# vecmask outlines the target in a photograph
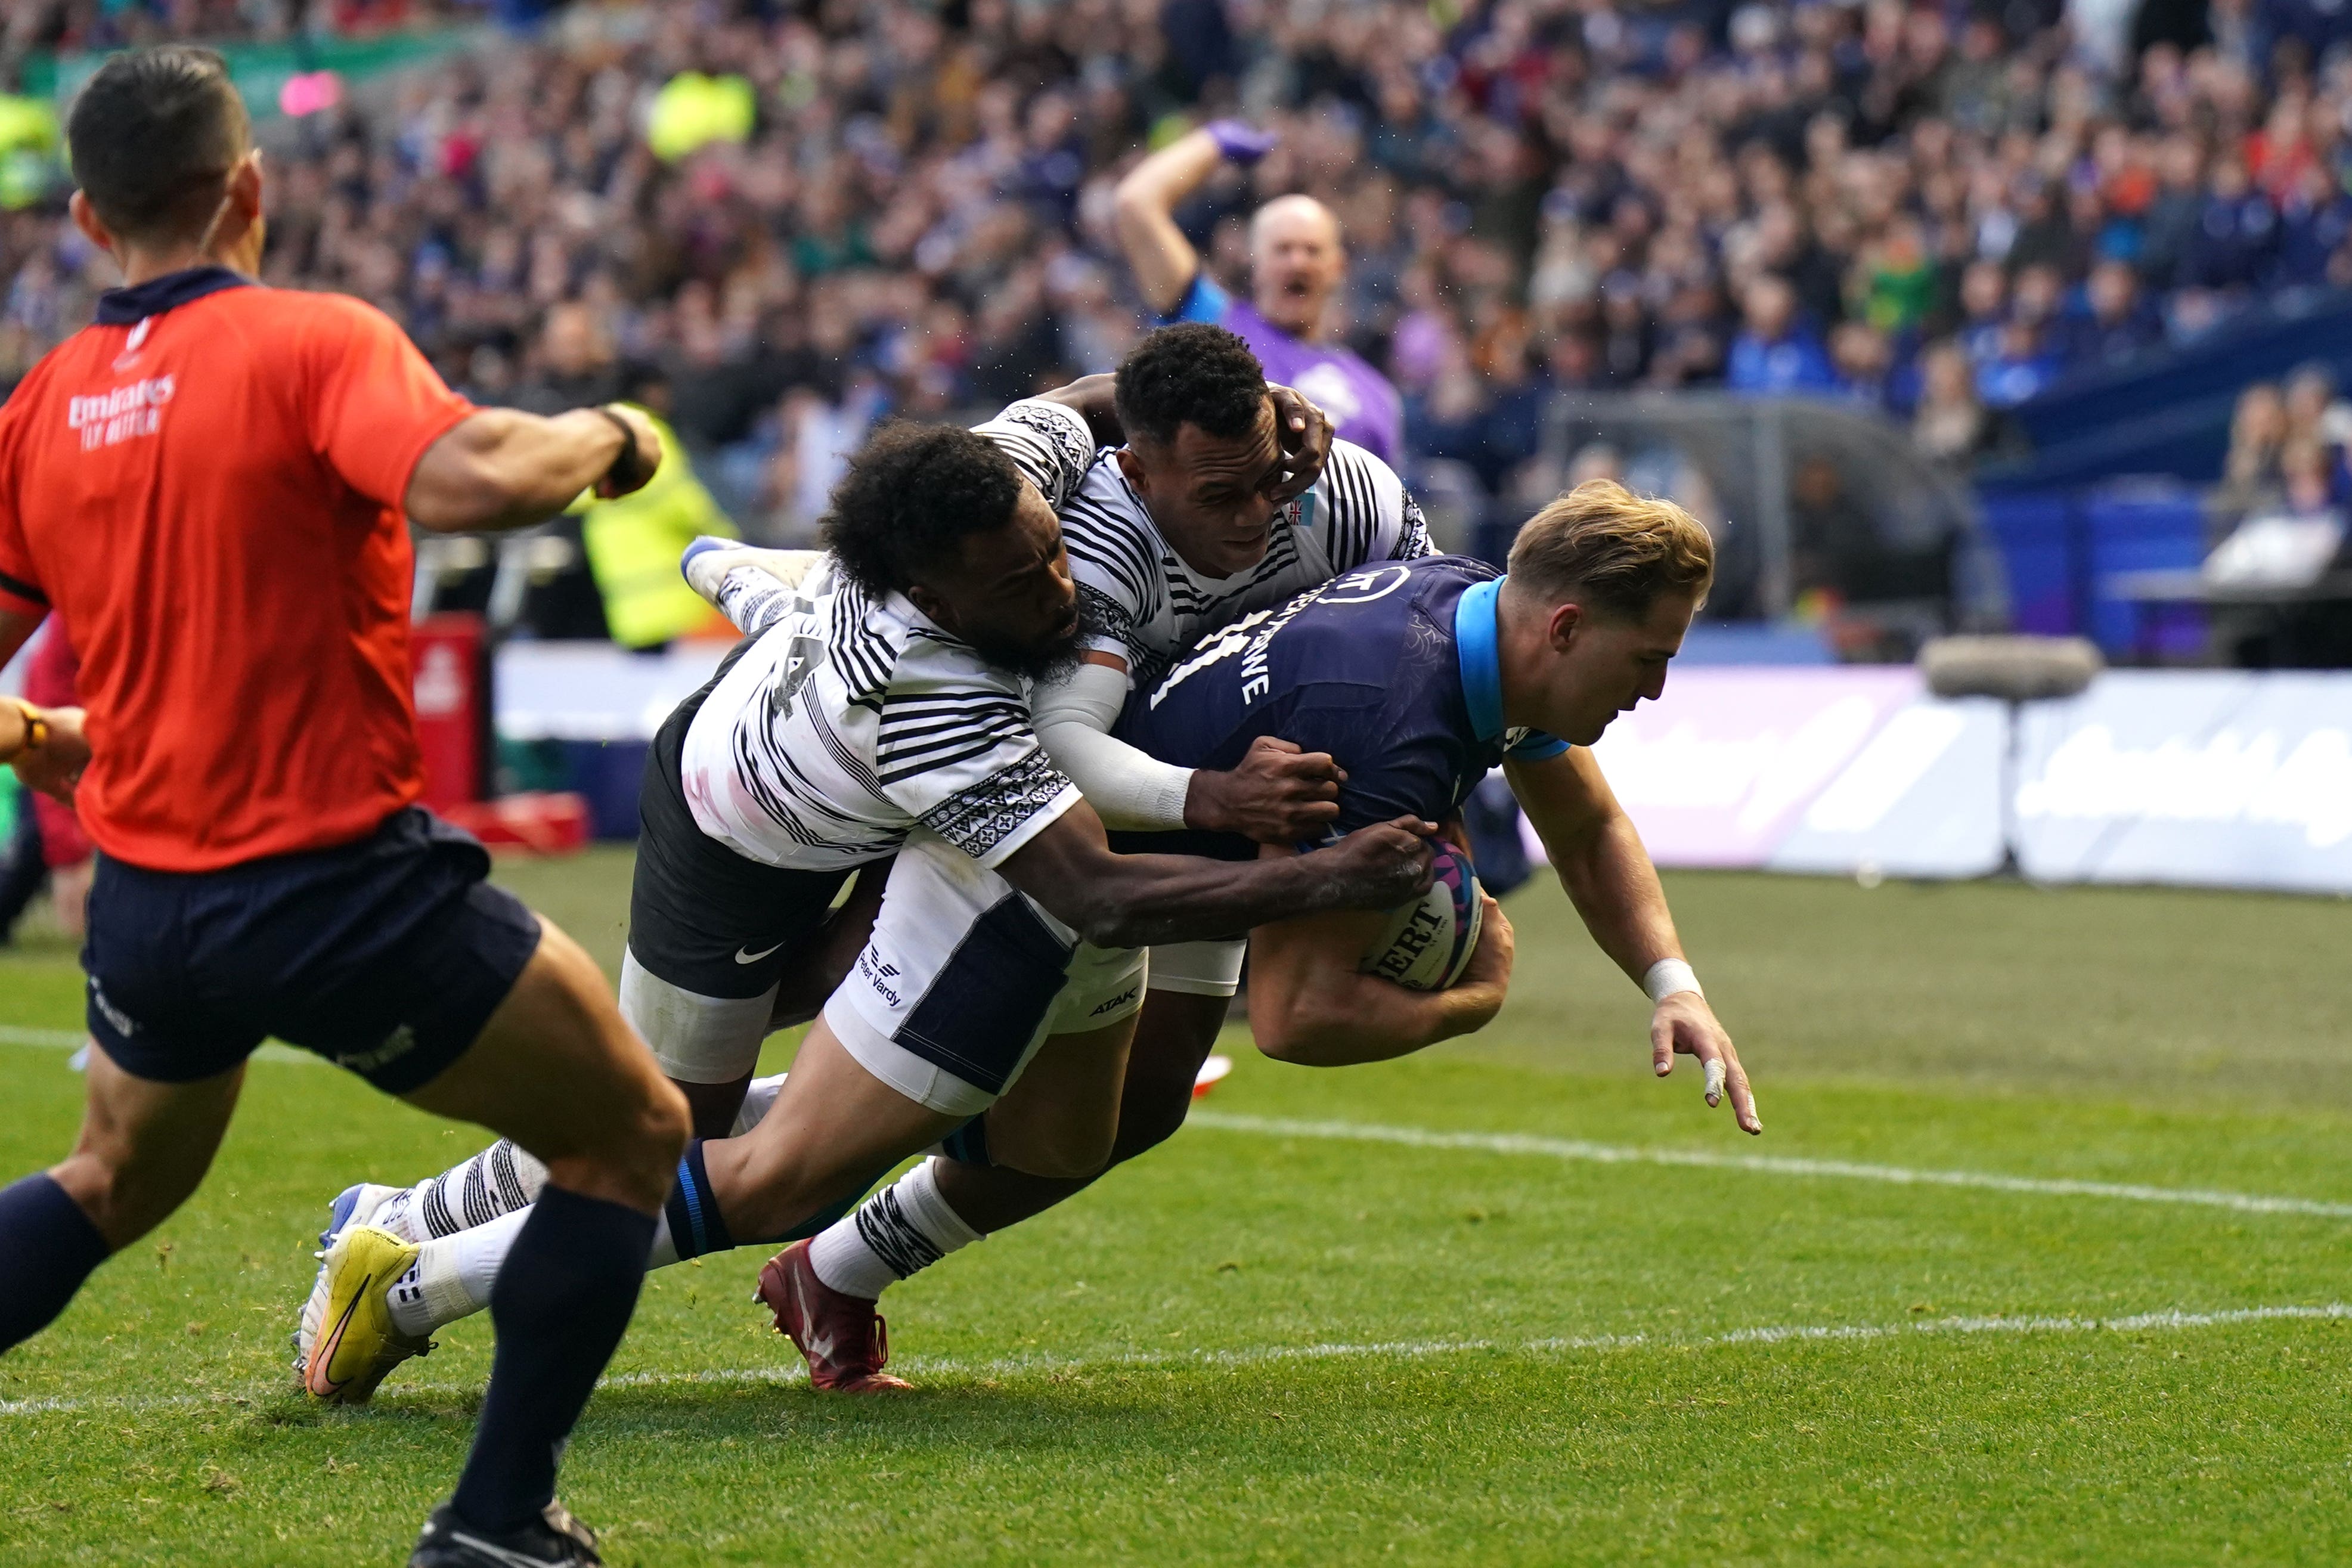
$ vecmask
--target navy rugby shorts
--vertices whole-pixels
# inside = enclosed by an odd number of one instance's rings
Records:
[[[88,1026],[94,1041],[128,1074],[158,1082],[191,1082],[229,1070],[272,1036],[315,1052],[392,1094],[425,1085],[470,1047],[538,948],[539,920],[511,894],[488,883],[489,856],[474,837],[413,806],[393,814],[368,837],[345,845],[265,858],[212,872],[181,873],[142,869],[100,856],[89,899],[83,965],[89,976]]]
[[[706,685],[677,706],[659,728],[648,753],[639,796],[641,829],[631,891],[628,950],[648,973],[672,986],[701,997],[739,1000],[763,997],[777,986],[789,966],[804,960],[806,944],[818,934],[853,868],[814,870],[781,868],[755,861],[704,833],[691,814],[682,782],[683,750],[688,732],[711,692],[755,640],[747,638],[727,656]]]

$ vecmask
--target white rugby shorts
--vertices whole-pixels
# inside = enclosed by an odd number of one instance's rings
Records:
[[[1150,949],[1149,984],[1151,989],[1202,995],[1231,997],[1237,994],[1247,947],[1246,939],[1160,944]]]
[[[1129,1017],[1141,1006],[1147,962],[1144,951],[1096,949],[995,872],[928,832],[919,831],[904,845],[891,871],[871,939],[824,1010],[824,1020],[856,1059],[882,1082],[928,1108],[947,1115],[978,1115],[1013,1083],[1039,1046],[1050,1036],[1091,1032]]]

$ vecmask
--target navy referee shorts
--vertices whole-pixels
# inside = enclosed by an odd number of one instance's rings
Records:
[[[88,1026],[93,1039],[124,1072],[153,1081],[191,1082],[229,1070],[271,1036],[310,1050],[395,1095],[424,1086],[469,1047],[535,952],[541,931],[536,916],[509,893],[488,883],[489,856],[473,837],[414,806],[393,814],[366,839],[196,874],[147,870],[100,856],[89,897],[82,962],[89,977]]]

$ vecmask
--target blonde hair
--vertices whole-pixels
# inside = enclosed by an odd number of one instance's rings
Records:
[[[1703,598],[1713,579],[1715,547],[1706,529],[1680,506],[1661,498],[1638,496],[1613,479],[1593,479],[1550,501],[1523,526],[1509,552],[1507,569],[1512,584],[1554,603],[1579,598],[1595,608],[1636,620],[1645,617],[1659,595],[1671,591]]]

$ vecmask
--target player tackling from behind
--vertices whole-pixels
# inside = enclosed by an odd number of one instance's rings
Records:
[[[475,408],[446,389],[394,322],[359,300],[257,286],[265,233],[261,162],[220,56],[176,46],[119,55],[91,79],[69,116],[74,221],[121,263],[126,285],[102,296],[96,322],[40,362],[0,412],[0,662],[24,643],[54,605],[74,626],[85,709],[0,722],[0,752],[34,785],[72,796],[101,857],[89,906],[89,1100],[79,1142],[65,1162],[0,1190],[0,1351],[52,1321],[95,1268],[170,1215],[201,1182],[236,1107],[247,1057],[271,1034],[312,1050],[422,1109],[499,1129],[547,1163],[550,1180],[491,1304],[499,1346],[472,1451],[452,1500],[432,1514],[411,1561],[426,1568],[598,1562],[592,1536],[552,1500],[557,1456],[633,1312],[649,1241],[688,1131],[687,1112],[579,946],[488,881],[481,846],[424,813],[406,640],[412,556],[404,514],[429,531],[494,530],[541,521],[589,487],[614,495],[640,486],[659,458],[654,431],[628,410],[583,410],[554,418]],[[310,1368],[320,1393],[352,1373],[331,1331]]]

